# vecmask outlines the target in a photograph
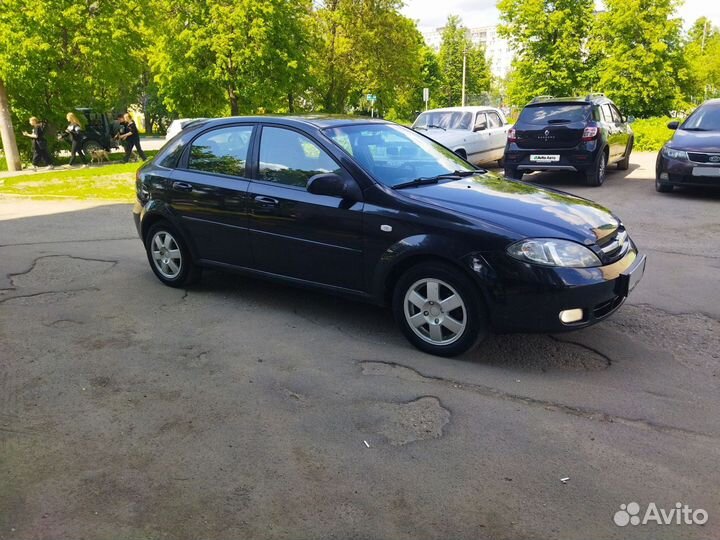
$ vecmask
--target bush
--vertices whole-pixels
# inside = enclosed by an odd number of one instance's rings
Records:
[[[667,128],[667,123],[674,119],[667,117],[652,117],[654,118],[641,119],[637,120],[631,125],[634,133],[634,150],[655,152],[659,151],[662,147],[672,136],[674,132]]]

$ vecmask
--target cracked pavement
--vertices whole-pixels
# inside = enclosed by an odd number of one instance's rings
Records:
[[[151,273],[126,205],[95,206],[91,204],[0,200],[0,539],[300,538],[377,539],[715,539],[720,537],[720,269],[720,194],[700,191],[663,195],[653,192],[650,158],[634,168],[626,175],[614,172],[600,190],[581,187],[570,177],[536,179],[604,203],[622,217],[634,239],[649,256],[646,275],[626,305],[607,322],[579,332],[557,335],[493,336],[477,351],[454,360],[425,355],[408,346],[386,310],[261,281],[207,271],[200,286],[181,291],[162,286]],[[614,526],[612,515],[631,501],[670,509],[678,501],[709,512],[706,526]]]

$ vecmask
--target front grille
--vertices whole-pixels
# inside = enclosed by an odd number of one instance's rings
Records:
[[[716,163],[720,166],[720,153],[706,153],[692,152],[688,152],[688,156],[691,161],[699,163]]]
[[[627,253],[630,248],[631,242],[627,232],[623,227],[619,227],[613,235],[603,238],[602,243],[598,243],[602,254],[604,264],[610,264],[619,260]]]

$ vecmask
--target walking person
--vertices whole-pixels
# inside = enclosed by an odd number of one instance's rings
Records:
[[[70,112],[65,116],[69,124],[65,131],[69,135],[71,143],[71,156],[69,162],[70,167],[74,164],[76,156],[79,156],[85,166],[87,166],[87,159],[82,149],[83,135],[81,125],[77,117],[74,113]]]
[[[23,132],[23,135],[32,139],[32,145],[33,155],[32,159],[33,169],[36,170],[41,163],[50,169],[54,168],[53,160],[49,153],[47,141],[45,135],[45,131],[46,125],[35,117],[30,117],[29,122],[32,128],[32,132]]]
[[[140,146],[140,139],[138,130],[136,124],[129,113],[125,113],[124,118],[126,133],[118,137],[127,143],[123,145],[125,149],[124,163],[128,163],[132,153],[133,147],[136,149],[138,154],[144,162],[147,158]]]

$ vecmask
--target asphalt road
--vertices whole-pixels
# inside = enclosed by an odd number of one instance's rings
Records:
[[[638,154],[630,173],[612,173],[602,188],[584,188],[571,176],[537,176],[534,180],[597,200],[618,213],[649,260],[646,275],[624,307],[607,322],[573,334],[494,336],[481,349],[455,360],[424,355],[408,345],[385,310],[283,286],[209,272],[200,286],[186,291],[163,287],[152,275],[125,205],[7,201],[0,204],[0,539],[435,539],[718,539],[720,529],[720,194],[707,191],[656,194],[652,182],[653,155]],[[677,502],[708,512],[706,525],[614,525],[613,515],[629,502],[639,502],[642,516],[650,502],[669,512]]]

